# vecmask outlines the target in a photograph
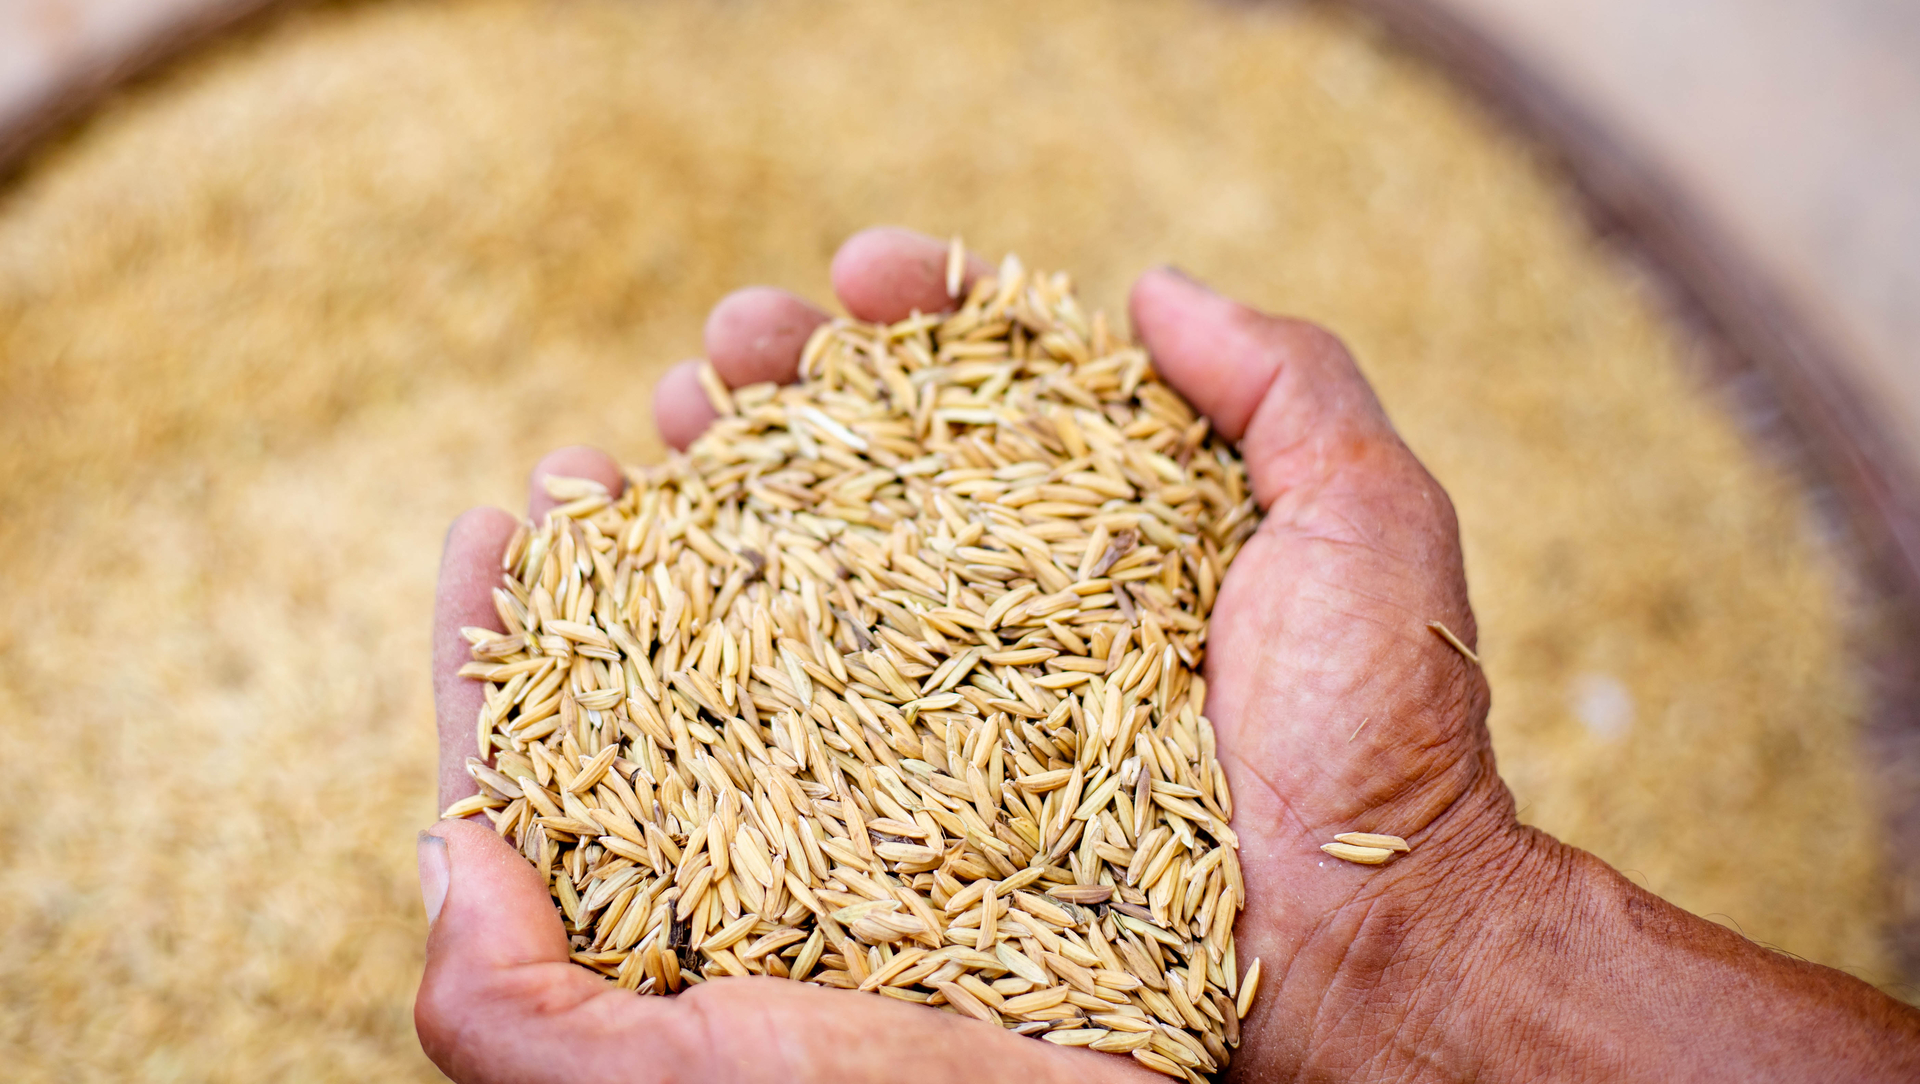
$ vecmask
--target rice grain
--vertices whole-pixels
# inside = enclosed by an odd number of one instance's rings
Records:
[[[1153,372],[1146,353],[1080,310],[1067,276],[1032,272],[1010,255],[948,314],[877,326],[843,319],[821,326],[805,346],[799,383],[731,388],[704,362],[698,380],[719,418],[683,457],[629,474],[618,498],[588,479],[548,479],[556,508],[509,543],[495,606],[507,631],[466,629],[474,660],[461,673],[487,685],[468,770],[481,790],[446,815],[484,814],[547,878],[579,963],[638,993],[668,994],[717,976],[768,974],[915,1001],[1067,1044],[1124,1054],[1174,1077],[1222,1068],[1239,1031],[1216,1006],[1249,1003],[1259,966],[1235,982],[1232,924],[1246,900],[1201,676],[1207,617],[1224,571],[1259,521],[1239,459]],[[949,293],[961,299],[967,252],[956,240],[945,269]]]

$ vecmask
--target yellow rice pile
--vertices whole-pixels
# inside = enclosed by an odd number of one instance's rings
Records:
[[[699,352],[699,313],[733,285],[762,280],[826,296],[821,267],[842,236],[874,221],[896,221],[1095,274],[1081,284],[1090,305],[1113,310],[1134,271],[1166,258],[1255,303],[1328,322],[1350,340],[1405,434],[1459,503],[1502,764],[1528,819],[1596,851],[1683,905],[1802,955],[1887,979],[1871,809],[1852,745],[1862,707],[1847,662],[1847,581],[1791,479],[1757,456],[1687,373],[1688,345],[1566,205],[1560,185],[1428,72],[1319,10],[1161,0],[967,3],[402,2],[299,16],[139,89],[42,161],[0,199],[0,613],[0,754],[11,769],[0,829],[0,1062],[16,1080],[432,1080],[407,1016],[421,930],[411,834],[435,817],[425,631],[438,541],[449,518],[473,502],[520,506],[523,471],[547,448],[584,439],[650,462],[649,381],[668,362]]]

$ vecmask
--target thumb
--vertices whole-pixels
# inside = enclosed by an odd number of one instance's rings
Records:
[[[1130,294],[1130,316],[1135,329],[1164,379],[1209,418],[1216,432],[1240,445],[1255,497],[1264,509],[1287,490],[1319,481],[1343,463],[1386,449],[1402,450],[1384,411],[1345,347],[1331,333],[1304,321],[1268,315],[1218,294],[1176,270],[1162,266],[1143,275]]]
[[[429,911],[428,967],[497,970],[547,963],[567,963],[569,946],[557,911],[535,868],[496,834],[473,821],[442,821],[420,836],[423,891]],[[436,915],[433,894],[436,887],[440,898]]]
[[[1236,719],[1273,695],[1271,660],[1289,658],[1276,648],[1284,634],[1302,638],[1290,661],[1326,658],[1335,643],[1357,660],[1371,657],[1379,627],[1395,629],[1393,641],[1415,649],[1415,660],[1441,659],[1444,679],[1466,664],[1438,642],[1427,623],[1438,620],[1470,647],[1478,636],[1468,599],[1456,515],[1446,493],[1399,438],[1349,352],[1333,335],[1310,323],[1265,314],[1218,294],[1173,269],[1160,268],[1143,275],[1130,294],[1131,322],[1163,378],[1205,414],[1221,436],[1238,443],[1255,499],[1266,513],[1260,532],[1237,557],[1211,617],[1209,639],[1210,708],[1218,719]],[[1353,690],[1336,684],[1311,710],[1330,713],[1330,705],[1350,704]],[[1378,660],[1366,665],[1328,669],[1329,677],[1350,672],[1378,681]],[[1477,674],[1471,687],[1485,689]]]
[[[568,961],[568,941],[545,886],[532,866],[490,830],[473,822],[443,821],[420,837],[423,890],[431,921],[425,974],[415,1004],[416,1025],[426,1054],[453,1080],[491,1084],[598,1084],[616,1081],[736,1080],[852,1084],[909,1078],[929,1084],[996,1079],[1052,1084],[1065,1081],[1153,1079],[1148,1069],[1107,1055],[1038,1042],[970,1020],[878,997],[769,978],[726,979],[704,983],[675,997],[641,996],[613,986]]]
[[[421,877],[430,923],[425,970],[415,1004],[415,1025],[426,1053],[450,1078],[460,1081],[586,1081],[623,1079],[631,1069],[620,1065],[617,1036],[650,1033],[661,1064],[674,1063],[676,1029],[653,1017],[661,999],[638,998],[569,963],[569,943],[548,890],[533,866],[496,834],[477,822],[442,821],[419,837]]]

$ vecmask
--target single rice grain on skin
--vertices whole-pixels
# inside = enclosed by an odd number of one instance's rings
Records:
[[[1335,842],[1361,847],[1374,848],[1382,848],[1398,852],[1406,852],[1411,849],[1406,840],[1398,836],[1372,833],[1349,832],[1335,835]]]
[[[547,878],[579,963],[640,994],[669,994],[722,975],[772,975],[914,1001],[1061,1043],[1127,1056],[1172,1076],[1223,1070],[1240,1032],[1216,1006],[1250,1004],[1259,962],[1240,980],[1231,927],[1247,900],[1201,675],[1212,590],[1259,520],[1240,460],[1099,313],[1084,314],[1065,275],[1032,273],[1011,255],[948,315],[916,315],[888,326],[832,320],[806,342],[797,384],[727,388],[706,362],[698,377],[719,418],[683,457],[631,472],[618,499],[597,481],[550,477],[544,486],[558,507],[511,538],[494,598],[502,630],[466,628],[473,660],[460,673],[486,684],[469,771],[482,792],[447,809],[449,817],[482,813]],[[946,264],[948,290],[961,295],[967,252],[957,241]]]
[[[1319,848],[1325,853],[1348,862],[1366,865],[1380,865],[1390,860],[1395,852],[1391,849],[1384,847],[1358,846],[1342,842],[1325,843]]]
[[[1426,626],[1438,635],[1476,667],[1481,665],[1481,661],[1477,653],[1470,648],[1453,632],[1444,623],[1437,621],[1429,621]]]
[[[1250,1010],[1252,1003],[1256,996],[1262,972],[1262,961],[1257,957],[1248,968],[1242,983],[1235,1005],[1235,1014],[1237,1018],[1244,1019]]]

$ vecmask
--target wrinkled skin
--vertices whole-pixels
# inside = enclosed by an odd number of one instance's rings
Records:
[[[1341,343],[1313,325],[1256,313],[1164,268],[1144,274],[1130,295],[1131,322],[1162,375],[1242,450],[1264,519],[1222,583],[1209,637],[1207,707],[1234,795],[1249,902],[1236,928],[1241,964],[1263,957],[1266,975],[1231,1070],[1236,1079],[1705,1079],[1920,1077],[1920,1024],[1911,1010],[1838,973],[1777,957],[1646,895],[1591,857],[1518,825],[1484,728],[1490,695],[1482,672],[1426,627],[1440,620],[1470,645],[1476,640],[1451,501],[1403,444]],[[619,1081],[1074,1081],[1162,1079],[1128,1059],[1034,1041],[973,1021],[877,997],[762,978],[713,980],[675,998],[637,997],[568,962],[562,924],[534,870],[483,824],[443,822],[422,837],[423,885],[445,903],[432,927],[415,1017],[425,1051],[455,1081],[590,1084]],[[463,771],[481,691],[453,674],[466,657],[461,625],[497,626],[488,594],[514,520],[496,509],[462,515],[448,535],[436,612],[435,685],[441,727],[441,805],[473,792]],[[870,230],[851,238],[833,261],[833,288],[851,315],[879,322],[946,308],[943,244],[902,230]],[[783,291],[755,287],[724,298],[706,323],[707,356],[730,385],[792,379],[805,337],[827,315]],[[683,448],[714,418],[686,362],[661,378],[655,404],[662,437]],[[1377,869],[1330,860],[1316,848],[1342,830],[1405,835],[1413,852]],[[617,465],[596,450],[572,447],[549,455],[533,472],[531,514],[545,514],[544,475],[585,476],[619,487]]]

